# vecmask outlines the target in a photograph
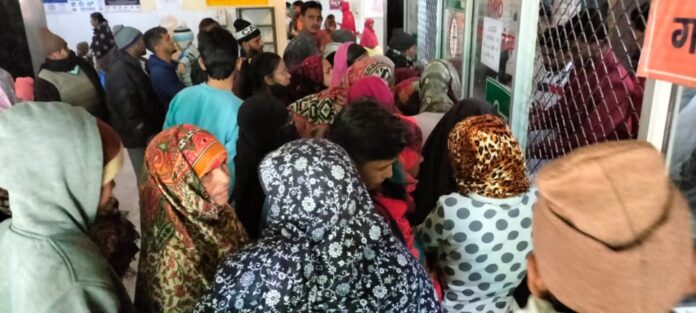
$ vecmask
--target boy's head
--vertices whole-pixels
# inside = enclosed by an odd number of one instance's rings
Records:
[[[238,55],[238,50],[236,41],[230,32],[220,27],[215,27],[206,32],[199,34],[199,47],[201,68],[206,71],[209,78],[217,80],[221,80],[229,78],[234,71]]]

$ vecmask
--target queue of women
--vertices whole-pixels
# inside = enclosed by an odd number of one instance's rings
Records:
[[[178,123],[186,103],[186,88],[174,98],[167,114],[167,127],[149,140],[140,174],[140,249],[135,300],[130,299],[120,282],[136,252],[132,242],[138,236],[113,205],[113,180],[123,165],[124,151],[118,133],[83,110],[64,103],[30,102],[17,104],[0,113],[0,158],[5,163],[0,185],[9,192],[11,218],[0,224],[0,312],[516,312],[526,305],[525,312],[581,311],[594,312],[665,312],[691,290],[693,245],[688,206],[665,176],[660,154],[647,144],[631,141],[600,144],[580,149],[548,165],[533,182],[526,169],[524,152],[506,123],[486,101],[460,98],[460,75],[449,60],[434,60],[422,69],[399,67],[384,56],[370,57],[364,47],[348,42],[328,44],[321,55],[307,57],[297,68],[289,69],[278,55],[266,52],[248,57],[237,76],[243,101],[235,115],[235,154],[231,157],[226,138],[218,138],[202,123]],[[221,81],[212,59],[222,51],[200,47],[211,87]],[[209,109],[208,118],[224,113]]]

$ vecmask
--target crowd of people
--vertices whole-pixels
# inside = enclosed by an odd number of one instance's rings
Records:
[[[293,38],[282,56],[265,51],[261,32],[251,21],[236,19],[232,33],[209,17],[200,23],[196,37],[188,27],[140,29],[122,25],[111,27],[101,13],[92,14],[95,37],[87,53],[74,54],[60,36],[42,28],[40,45],[46,59],[34,82],[33,99],[23,98],[11,79],[0,78],[0,155],[3,162],[0,237],[0,312],[640,312],[667,312],[688,295],[696,294],[696,248],[688,202],[670,180],[660,153],[647,143],[625,140],[568,148],[565,156],[548,163],[533,180],[526,167],[525,154],[509,126],[488,101],[461,97],[460,73],[450,60],[435,60],[422,67],[415,65],[416,43],[414,36],[395,30],[383,55],[369,19],[359,35],[346,1],[342,23],[328,18],[322,30],[323,8],[317,1],[295,2],[289,33]],[[114,182],[127,156],[139,180],[140,234],[129,221],[113,196]],[[133,301],[121,281],[130,272],[138,277]],[[139,252],[139,263],[130,265]]]

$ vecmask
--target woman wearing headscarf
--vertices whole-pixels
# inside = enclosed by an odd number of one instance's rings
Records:
[[[448,152],[458,190],[440,198],[432,211],[418,230],[427,251],[431,251],[440,256],[436,262],[438,267],[445,275],[445,295],[443,305],[446,312],[491,312],[506,313],[518,309],[512,294],[526,274],[526,257],[531,251],[532,206],[536,200],[535,190],[530,188],[530,182],[526,174],[524,155],[510,129],[501,118],[488,114],[469,118],[456,124],[448,137]]]
[[[65,103],[51,102],[30,102],[18,104],[0,113],[0,157],[4,165],[0,183],[10,194],[12,217],[0,224],[0,286],[0,312],[12,313],[17,312],[136,312],[123,285],[97,244],[90,237],[90,232],[95,230],[113,191],[115,178],[122,167],[124,154],[120,139],[113,129],[99,121],[84,110]]]
[[[374,21],[371,17],[365,20],[363,32],[362,32],[360,44],[367,49],[369,56],[377,55],[381,55],[382,53],[381,49],[379,49],[379,44],[377,36],[374,30]]]
[[[427,65],[420,77],[420,84],[419,93],[421,101],[421,105],[420,112],[445,113],[461,98],[461,81],[457,70],[451,62],[446,60],[436,60]]]
[[[288,108],[294,125],[299,136],[306,139],[315,138],[323,138],[328,127],[333,123],[336,116],[346,104],[346,90],[339,87],[327,89],[315,94],[303,98],[292,103]]]
[[[260,165],[260,176],[270,207],[268,226],[261,239],[239,253],[231,254],[218,271],[213,285],[197,306],[195,312],[371,312],[397,311],[402,312],[440,312],[440,305],[424,270],[397,239],[374,209],[368,193],[348,154],[337,145],[325,140],[303,140],[289,143],[268,155]]]
[[[356,33],[356,29],[355,20],[353,14],[350,10],[350,2],[348,1],[342,1],[341,4],[342,17],[341,28],[343,30],[347,30],[354,34]]]
[[[422,152],[425,161],[421,164],[419,181],[413,196],[416,202],[415,211],[411,213],[409,219],[412,225],[420,225],[433,208],[438,198],[443,195],[457,191],[457,185],[453,175],[453,170],[448,156],[447,139],[449,134],[457,123],[469,117],[487,114],[494,114],[495,110],[490,104],[485,101],[472,98],[459,101],[451,110],[447,112],[437,124],[430,135],[426,140]]]
[[[239,183],[234,186],[233,197],[235,201],[235,208],[241,221],[252,240],[259,238],[262,227],[262,218],[265,196],[258,177],[258,167],[264,156],[287,142],[299,138],[295,127],[289,123],[289,113],[285,104],[268,94],[262,93],[251,97],[243,103],[238,114],[239,136],[237,143],[237,154],[234,159],[235,165],[235,178]]]
[[[352,42],[347,42],[340,45],[335,54],[332,65],[331,79],[329,87],[335,87],[340,86],[343,79],[350,66],[367,55],[367,51],[361,46]]]
[[[394,86],[394,74],[393,69],[386,64],[376,61],[370,58],[361,58],[351,65],[342,79],[341,84],[342,88],[348,89],[357,81],[362,78],[370,76],[376,76],[383,79],[390,87]]]
[[[295,101],[310,95],[321,91],[325,89],[323,67],[322,55],[315,55],[307,58],[297,67],[291,71],[291,78],[289,87],[291,94],[291,101]]]
[[[116,50],[116,46],[113,34],[108,22],[100,12],[95,12],[90,15],[90,22],[93,28],[93,35],[90,47],[91,51],[96,59],[98,70],[107,70],[110,65],[111,61]]]
[[[395,114],[400,113],[399,109],[396,107],[394,97],[386,82],[381,78],[374,76],[370,76],[359,79],[355,82],[348,91],[347,98],[347,104],[365,98],[372,98],[385,109],[389,112]]]
[[[145,166],[140,193],[142,245],[135,299],[136,307],[143,312],[190,312],[205,289],[211,282],[218,265],[226,254],[238,250],[248,241],[247,234],[239,221],[233,208],[227,204],[228,198],[229,178],[227,153],[224,146],[210,133],[191,125],[178,125],[162,132],[153,138],[145,152]]]
[[[274,53],[268,52],[264,52],[259,55],[249,59],[249,64],[245,66],[240,76],[240,80],[237,86],[238,90],[238,94],[240,98],[246,100],[253,96],[261,93],[269,95],[279,100],[287,105],[289,102],[289,91],[288,87],[290,84],[291,76],[284,62],[280,56]]]

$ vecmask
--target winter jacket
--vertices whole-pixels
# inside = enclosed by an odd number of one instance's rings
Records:
[[[28,102],[16,105],[0,114],[0,159],[7,165],[0,176],[0,184],[11,193],[12,218],[4,221],[0,226],[0,313],[130,313],[135,311],[126,290],[98,247],[88,236],[88,229],[95,223],[102,184],[103,152],[96,119],[83,110],[76,109],[65,103]]]
[[[185,88],[184,84],[180,81],[177,72],[178,62],[174,61],[167,63],[153,54],[149,58],[146,68],[153,88],[159,99],[159,102],[165,107],[165,111],[174,96],[180,91]]]
[[[166,112],[150,84],[150,80],[141,65],[139,60],[123,52],[119,52],[110,70],[107,74],[107,105],[110,116],[110,124],[119,134],[126,148],[142,148],[146,147],[148,139],[158,133],[161,129]]]
[[[39,72],[34,82],[34,97],[36,101],[64,102],[85,108],[89,113],[98,118],[104,120],[108,120],[108,112],[106,108],[106,100],[104,90],[101,85],[96,70],[83,59],[76,56],[71,52],[68,59],[57,61],[46,59]],[[63,84],[61,80],[77,80],[82,79],[77,76],[84,74],[92,84],[90,85],[84,85],[84,92],[78,92],[77,96],[74,91],[67,90],[69,84]],[[96,97],[91,99],[82,97],[85,93],[92,92],[92,90],[85,90],[92,87]],[[54,77],[57,79],[50,79],[47,77]]]

